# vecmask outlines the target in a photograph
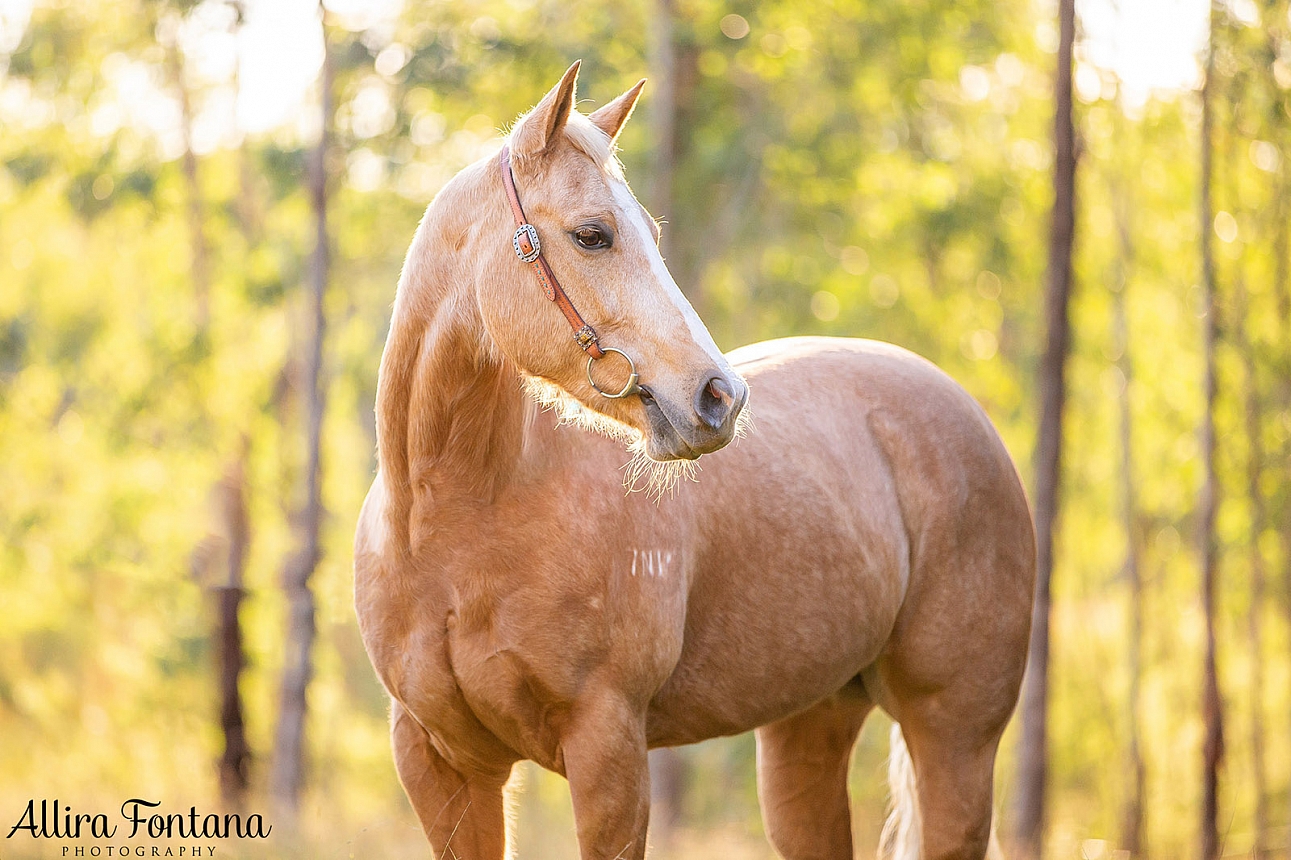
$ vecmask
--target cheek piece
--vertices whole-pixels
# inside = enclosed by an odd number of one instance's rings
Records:
[[[627,353],[614,347],[601,347],[597,334],[590,324],[586,323],[565,292],[542,254],[537,231],[527,220],[520,202],[510,162],[509,146],[504,145],[499,155],[499,166],[508,199],[517,227],[512,239],[513,248],[520,260],[531,265],[546,298],[557,306],[574,330],[574,340],[588,355],[587,372],[588,382],[600,395],[609,399],[621,399],[640,392],[639,377],[633,361]],[[616,353],[628,362],[629,378],[621,390],[616,393],[605,392],[595,381],[592,372],[594,363],[608,353]]]

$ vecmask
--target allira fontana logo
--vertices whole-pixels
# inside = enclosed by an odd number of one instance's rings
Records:
[[[17,820],[7,832],[6,840],[25,835],[37,839],[191,839],[266,839],[273,829],[259,813],[200,813],[194,805],[185,812],[162,813],[160,802],[139,798],[132,798],[123,802],[116,817],[102,812],[80,812],[56,799],[30,799]]]

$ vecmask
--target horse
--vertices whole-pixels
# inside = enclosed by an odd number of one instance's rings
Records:
[[[377,385],[378,469],[358,519],[354,554],[356,612],[366,651],[391,700],[392,747],[398,775],[436,857],[499,860],[508,854],[506,785],[514,763],[527,759],[568,779],[581,860],[640,860],[645,856],[650,792],[647,750],[755,730],[759,800],[769,840],[787,860],[853,857],[847,775],[854,740],[875,705],[894,718],[884,851],[897,858],[982,858],[993,845],[992,784],[997,745],[1016,702],[1026,659],[1034,579],[1034,537],[1027,501],[1010,457],[979,404],[933,364],[891,344],[844,338],[791,338],[750,345],[724,356],[672,278],[658,250],[659,228],[627,186],[614,147],[645,80],[588,116],[574,109],[578,63],[511,130],[501,151],[463,169],[433,199],[416,231],[400,276]],[[703,468],[654,493],[625,489],[624,457],[675,478],[678,464]],[[749,391],[755,395],[756,419],[742,434]]]

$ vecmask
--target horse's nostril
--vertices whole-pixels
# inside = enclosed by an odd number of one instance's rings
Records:
[[[695,410],[702,423],[716,431],[722,427],[734,407],[735,399],[730,383],[720,376],[713,376],[702,386],[695,399]]]
[[[734,396],[729,383],[724,379],[715,377],[711,379],[708,386],[710,395],[720,401],[729,408],[734,403]]]

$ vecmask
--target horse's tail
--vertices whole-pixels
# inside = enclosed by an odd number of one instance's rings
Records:
[[[882,860],[921,860],[921,820],[915,775],[912,762],[899,724],[894,722],[891,729],[888,774],[890,797],[890,810],[881,833],[878,856]]]
[[[891,729],[888,774],[890,797],[890,809],[881,834],[878,855],[881,860],[921,860],[921,819],[914,768],[899,724],[894,722]],[[993,821],[985,860],[1004,860]]]

